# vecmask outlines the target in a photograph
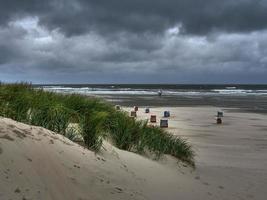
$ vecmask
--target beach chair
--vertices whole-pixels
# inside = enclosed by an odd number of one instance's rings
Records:
[[[218,111],[217,113],[217,117],[223,117],[223,112]]]
[[[163,128],[168,128],[168,120],[166,119],[161,119],[160,122],[160,127]]]
[[[150,118],[150,122],[152,123],[156,123],[156,115],[151,115]]]
[[[167,117],[165,118],[170,117],[170,111],[164,111],[164,117]]]
[[[115,109],[118,110],[122,109],[121,108],[119,105],[115,105]]]
[[[218,117],[216,119],[216,123],[218,124],[222,124],[222,118]]]
[[[133,117],[137,117],[136,111],[131,111],[130,116]]]

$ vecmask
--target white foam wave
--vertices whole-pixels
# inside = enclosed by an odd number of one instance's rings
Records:
[[[100,88],[82,87],[78,88],[74,87],[52,86],[45,86],[41,88],[47,91],[49,91],[61,93],[74,93],[86,95],[157,95],[158,93],[158,89],[143,89],[121,88]],[[203,90],[196,91],[188,90],[163,90],[163,95],[176,96],[186,95],[190,96],[209,95],[267,95],[267,90],[251,90],[228,88],[230,89],[225,89]]]
[[[217,93],[227,95],[227,94],[236,95],[263,95],[267,94],[267,90],[253,90],[237,89],[214,89],[216,90],[211,90]]]

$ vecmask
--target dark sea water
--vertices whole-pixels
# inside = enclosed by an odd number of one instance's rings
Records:
[[[36,87],[41,88],[47,91],[51,91],[61,93],[76,93],[89,96],[96,96],[104,99],[114,104],[118,104],[126,106],[132,106],[136,105],[143,106],[216,106],[221,107],[236,108],[242,111],[250,111],[260,113],[267,113],[267,85],[237,85],[233,84],[221,85],[188,85],[178,84],[174,85],[140,84],[124,84],[102,85],[83,84],[77,85],[68,84],[68,85],[61,84],[63,85],[36,85]],[[158,90],[162,90],[162,96],[158,97]]]

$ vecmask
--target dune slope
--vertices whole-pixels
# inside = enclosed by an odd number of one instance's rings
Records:
[[[188,199],[198,199],[201,197],[209,199],[208,191],[193,175],[190,168],[181,163],[177,163],[177,160],[167,157],[161,162],[153,161],[136,154],[120,150],[105,142],[101,152],[97,154],[84,148],[62,136],[43,128],[26,125],[6,118],[0,118],[0,199],[42,199],[46,200],[53,199],[75,200],[114,199],[175,199],[179,198]]]

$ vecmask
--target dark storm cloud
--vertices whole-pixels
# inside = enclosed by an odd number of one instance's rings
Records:
[[[44,1],[30,0],[12,0],[4,1],[0,0],[0,80],[14,81],[21,80],[39,82],[92,82],[133,82],[137,83],[144,82],[188,83],[209,82],[245,82],[258,83],[266,82],[267,70],[267,0],[142,0],[48,0]]]
[[[124,31],[138,33],[150,32],[155,33],[161,33],[166,29],[180,23],[182,24],[185,32],[193,34],[205,34],[211,31],[224,30],[222,31],[241,32],[246,31],[261,30],[267,28],[267,0],[177,0],[98,0],[49,0],[45,1],[31,0],[1,0],[0,23],[6,23],[12,18],[30,15],[37,15],[40,19],[40,23],[52,28],[58,28],[68,36],[82,34],[91,31],[97,31],[103,34],[107,34]]]

